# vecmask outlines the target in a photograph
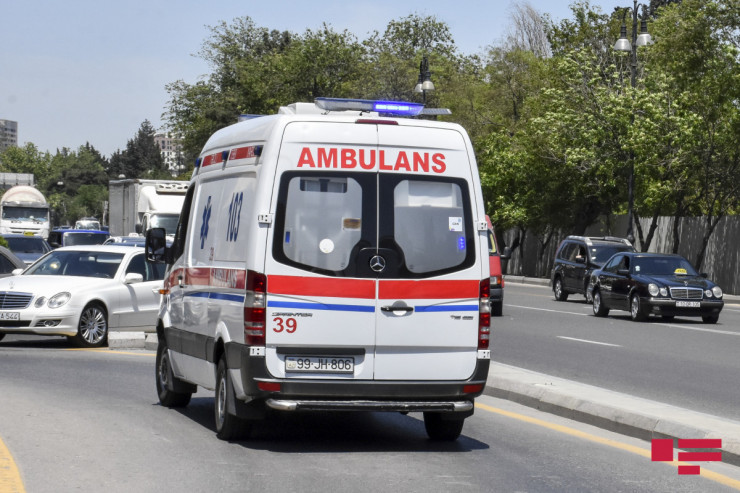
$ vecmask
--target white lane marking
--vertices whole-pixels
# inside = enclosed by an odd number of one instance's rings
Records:
[[[563,314],[579,315],[584,316],[590,315],[586,313],[570,312],[560,310],[556,310],[540,308],[524,306],[506,304],[505,306],[532,310],[549,312]]]
[[[738,336],[740,336],[740,332],[726,331],[721,330],[686,326],[674,324],[655,322],[648,324],[650,325],[655,325],[667,327],[677,328],[702,332]],[[506,304],[505,306],[532,310],[574,315],[586,316],[590,316],[591,314],[564,311],[515,305]]]
[[[594,341],[575,338],[563,336],[557,336],[557,338],[574,341],[587,343],[607,346],[616,347],[621,347],[623,346],[619,345],[608,343]]]
[[[726,331],[715,329],[702,328],[665,323],[657,323],[654,325],[659,325],[667,327],[677,328],[702,332],[721,334],[727,335],[740,336],[740,332]]]

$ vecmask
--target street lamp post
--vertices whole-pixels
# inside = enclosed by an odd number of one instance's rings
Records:
[[[426,92],[431,91],[435,89],[434,85],[431,80],[431,74],[429,70],[428,60],[425,55],[420,63],[419,75],[418,76],[418,81],[413,91],[417,93],[422,93],[423,104],[426,105]]]
[[[614,45],[614,50],[621,51],[630,52],[630,83],[632,88],[636,88],[637,60],[637,47],[650,45],[652,40],[650,35],[647,30],[647,7],[643,4],[638,4],[637,0],[634,0],[632,10],[632,20],[631,43],[627,36],[626,16],[630,8],[624,8],[623,20],[621,27],[620,37]],[[630,167],[628,181],[628,217],[627,238],[634,243],[633,227],[634,211],[634,190],[635,174],[634,157],[633,152],[630,152]],[[638,19],[638,9],[642,9],[642,16],[640,16],[640,34],[637,33]],[[631,117],[631,123],[634,123],[634,113]]]

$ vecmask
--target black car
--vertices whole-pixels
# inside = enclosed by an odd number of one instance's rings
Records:
[[[611,309],[629,311],[633,321],[641,321],[652,315],[658,315],[670,320],[676,316],[701,317],[704,323],[716,323],[723,306],[723,294],[721,288],[707,278],[707,274],[698,274],[689,262],[680,255],[626,252],[613,255],[602,268],[592,274],[594,284],[592,290],[594,316],[606,317]]]
[[[552,288],[556,300],[561,301],[567,300],[569,294],[576,293],[583,294],[586,298],[587,302],[591,302],[590,289],[590,282],[591,273],[596,269],[601,268],[608,259],[616,253],[626,251],[634,251],[632,244],[626,239],[608,236],[602,237],[587,237],[571,235],[562,241],[558,247],[555,257],[551,276]]]

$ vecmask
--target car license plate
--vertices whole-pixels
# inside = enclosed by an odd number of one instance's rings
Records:
[[[676,301],[676,307],[696,308],[700,308],[700,306],[701,306],[699,301]]]
[[[310,372],[333,373],[354,373],[354,357],[316,356],[285,356],[285,372]]]
[[[0,320],[19,320],[20,318],[20,313],[18,312],[0,312]]]

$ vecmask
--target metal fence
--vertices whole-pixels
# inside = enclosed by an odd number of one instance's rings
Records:
[[[740,216],[723,217],[717,225],[708,243],[703,263],[699,271],[707,273],[710,279],[720,285],[726,294],[740,294]],[[570,233],[564,232],[552,237],[546,246],[543,239],[529,233],[519,248],[512,252],[511,258],[504,266],[504,273],[532,277],[549,277],[558,243]],[[706,217],[689,217],[680,219],[678,253],[686,258],[693,264],[702,245],[702,240],[705,230]],[[669,253],[673,252],[673,217],[660,217],[656,230],[648,251],[652,252]],[[623,236],[626,229],[626,216],[611,217],[608,223],[597,224],[587,229],[585,236]],[[518,230],[509,230],[504,233],[505,243],[510,246],[519,234]],[[642,218],[640,223],[646,235],[650,224],[650,219]],[[637,239],[635,249],[642,250]]]

